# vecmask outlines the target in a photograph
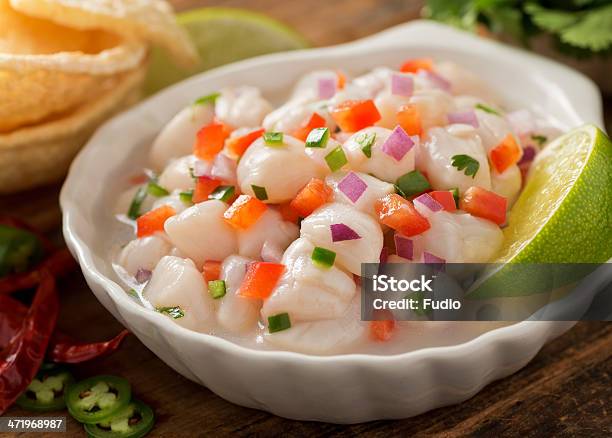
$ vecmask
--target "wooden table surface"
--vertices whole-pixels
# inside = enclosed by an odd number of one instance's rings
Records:
[[[489,385],[473,398],[459,405],[439,409],[414,418],[398,421],[379,421],[349,426],[286,420],[260,411],[239,407],[223,400],[205,388],[196,385],[177,374],[150,352],[133,336],[128,338],[119,352],[96,362],[75,367],[74,372],[79,378],[107,372],[124,376],[132,382],[135,395],[155,408],[158,423],[151,435],[168,437],[217,436],[351,436],[362,433],[376,436],[405,435],[437,435],[453,437],[469,435],[538,437],[545,436],[610,436],[612,432],[612,323],[579,323],[570,331],[545,347],[527,367],[512,376]],[[215,1],[172,0],[178,9],[210,5],[248,8],[268,14],[289,24],[305,35],[315,45],[326,45],[352,40],[417,17],[421,6],[419,1],[395,0],[320,0],[300,1],[278,0],[237,0]],[[75,273],[61,283],[62,312],[59,326],[67,332],[77,334],[85,341],[101,340],[116,334],[122,327],[97,301],[86,285],[80,273]],[[0,211],[19,211],[38,225],[58,232],[59,226],[57,199],[58,187],[50,187],[35,201],[27,204],[22,201],[30,197],[22,195],[0,199]],[[68,421],[68,436],[84,436],[82,428],[73,420]],[[18,408],[11,408],[7,415],[28,415]]]

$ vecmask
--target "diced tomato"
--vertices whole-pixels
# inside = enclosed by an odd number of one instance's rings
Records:
[[[475,216],[489,220],[499,225],[506,223],[507,199],[495,193],[474,185],[466,191],[460,201],[460,209]]]
[[[419,214],[411,202],[397,194],[393,193],[375,201],[375,210],[381,223],[397,231],[407,237],[409,237],[423,233],[430,228],[430,223],[426,218]]]
[[[217,121],[213,121],[200,129],[196,135],[196,140],[194,146],[194,155],[201,159],[210,161],[223,149],[224,143],[231,131],[227,125]]]
[[[244,194],[239,196],[225,212],[224,215],[225,221],[234,228],[244,230],[250,227],[263,215],[267,208],[266,204],[254,197]]]
[[[370,335],[373,340],[380,341],[384,342],[390,340],[393,334],[396,325],[394,320],[390,319],[391,320],[370,321],[370,325],[369,327],[370,331]]]
[[[153,234],[156,232],[164,230],[164,224],[167,219],[175,215],[176,211],[168,205],[164,205],[146,213],[137,218],[137,237],[145,237]]]
[[[239,296],[260,299],[264,299],[268,298],[274,289],[284,271],[285,266],[281,264],[268,262],[254,262],[248,265],[246,274],[238,291]]]
[[[506,169],[519,161],[521,157],[521,149],[512,134],[508,134],[501,142],[490,151],[490,160],[493,166],[498,173],[503,173]]]
[[[333,193],[333,191],[323,180],[316,178],[312,178],[309,182],[296,196],[290,203],[290,207],[297,212],[300,216],[304,218],[310,215],[315,210],[330,200]]]
[[[454,197],[452,192],[448,191],[433,191],[428,194],[443,206],[444,210],[451,212],[456,211],[456,205]]]
[[[348,100],[341,103],[334,108],[331,112],[332,117],[336,122],[342,131],[347,132],[355,132],[367,127],[372,126],[382,118],[372,99],[368,100]]]
[[[337,78],[337,88],[340,90],[344,89],[344,88],[346,84],[346,77],[342,71],[337,70],[336,72]]]
[[[298,212],[292,207],[290,202],[285,202],[287,203],[280,204],[278,207],[283,220],[294,223],[298,221],[300,216]]]
[[[133,185],[141,185],[149,181],[149,177],[146,173],[142,173],[136,174],[130,177],[129,179],[129,183]]]
[[[203,265],[202,271],[205,281],[209,281],[218,280],[220,277],[221,265],[222,261],[212,260],[206,260]]]
[[[208,200],[208,196],[219,186],[223,183],[221,180],[206,176],[202,176],[197,178],[195,189],[191,200],[195,203],[199,203]]]
[[[413,58],[415,59],[410,59],[404,62],[401,67],[399,71],[406,73],[416,73],[420,70],[424,70],[431,71],[433,70],[433,60],[429,58]]]
[[[309,119],[293,132],[292,135],[300,140],[305,141],[310,131],[316,128],[326,127],[326,120],[320,115],[318,113],[314,112]]]
[[[242,156],[251,144],[257,139],[262,136],[265,131],[265,128],[258,128],[243,135],[238,137],[227,139],[227,149],[233,154],[238,157]]]
[[[418,109],[416,105],[413,104],[401,105],[396,115],[397,122],[404,130],[408,135],[416,135],[420,136],[422,133],[422,128],[421,117]]]

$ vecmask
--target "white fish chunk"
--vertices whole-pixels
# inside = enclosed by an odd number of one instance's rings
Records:
[[[276,210],[272,208],[268,208],[255,224],[245,230],[237,230],[238,249],[238,253],[243,256],[255,259],[259,259],[261,254],[265,242],[283,251],[299,236],[299,229],[297,225],[290,222],[284,221],[280,213]]]
[[[197,159],[194,155],[187,155],[173,160],[169,163],[158,178],[158,184],[167,190],[171,192],[175,190],[185,191],[194,188],[195,182],[190,171],[194,166]]]
[[[153,270],[162,257],[169,254],[173,246],[164,238],[163,233],[156,233],[158,234],[135,239],[129,242],[119,253],[118,262],[126,271],[129,275],[134,276],[139,269]]]
[[[265,116],[272,110],[272,106],[261,94],[258,88],[250,86],[235,87],[225,88],[220,91],[220,96],[216,99],[215,106],[215,114],[218,120],[232,127],[260,126]]]
[[[367,174],[359,172],[354,172],[354,174],[367,184],[367,187],[355,203],[343,192],[339,189],[338,184],[350,173],[338,171],[326,177],[326,184],[332,188],[334,192],[334,202],[338,202],[348,204],[365,213],[372,215],[377,219],[377,216],[374,207],[375,200],[382,198],[388,194],[396,192],[393,185]]]

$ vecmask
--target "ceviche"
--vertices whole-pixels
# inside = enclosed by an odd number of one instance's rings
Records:
[[[300,78],[286,101],[275,107],[255,86],[228,87],[198,98],[175,115],[153,141],[148,169],[136,169],[129,188],[119,198],[116,209],[117,217],[134,228],[133,240],[121,243],[114,261],[115,269],[137,301],[168,316],[168,323],[258,347],[321,354],[373,351],[400,351],[421,346],[442,345],[469,338],[491,328],[491,323],[461,323],[360,321],[360,264],[383,262],[483,263],[492,260],[502,245],[506,213],[517,199],[530,164],[543,146],[559,132],[526,109],[508,111],[491,88],[471,72],[454,63],[410,58],[396,70],[382,66],[353,77],[339,70],[317,70]]]

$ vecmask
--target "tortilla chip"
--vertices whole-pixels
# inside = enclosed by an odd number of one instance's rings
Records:
[[[76,29],[102,29],[116,33],[130,39],[145,40],[162,47],[170,53],[181,66],[192,67],[199,61],[197,51],[184,29],[178,25],[175,19],[172,7],[165,0],[10,0],[12,7],[30,16],[42,18]]]
[[[66,173],[71,161],[99,125],[115,113],[136,102],[140,94],[140,89],[146,72],[147,64],[143,62],[139,67],[129,72],[121,74],[112,89],[108,90],[96,99],[92,99],[65,116],[31,127],[24,128],[5,134],[0,134],[0,195],[16,192],[60,180]]]

